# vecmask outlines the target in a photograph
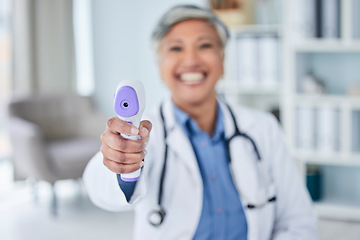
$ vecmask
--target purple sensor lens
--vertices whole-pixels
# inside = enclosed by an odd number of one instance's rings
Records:
[[[134,88],[133,88],[129,86],[123,86],[117,91],[115,95],[114,106],[116,114],[121,117],[131,117],[137,114],[139,110],[139,104],[137,94]]]

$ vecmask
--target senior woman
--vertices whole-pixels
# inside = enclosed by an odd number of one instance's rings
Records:
[[[172,8],[161,18],[152,36],[157,53],[161,76],[171,91],[171,98],[165,101],[148,119],[141,122],[139,129],[116,118],[110,118],[107,123],[107,127],[101,138],[103,143],[101,150],[89,163],[84,174],[84,181],[91,199],[97,206],[112,211],[120,211],[130,206],[134,207],[135,215],[134,239],[239,239],[243,240],[268,239],[284,240],[295,239],[316,239],[315,219],[308,194],[284,143],[277,121],[269,114],[241,107],[234,107],[217,98],[215,85],[224,73],[224,49],[229,36],[227,28],[210,10],[190,5],[181,5]],[[132,172],[142,167],[141,178],[136,182],[125,182],[120,179],[119,174]],[[140,135],[141,139],[137,141],[122,138],[120,133],[128,135]]]

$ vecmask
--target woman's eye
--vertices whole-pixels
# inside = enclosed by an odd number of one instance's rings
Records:
[[[213,47],[212,46],[212,44],[208,43],[203,43],[205,44],[201,44],[200,47],[201,49],[205,49]]]
[[[175,46],[173,47],[171,47],[170,50],[171,51],[177,52],[181,51],[181,47]]]

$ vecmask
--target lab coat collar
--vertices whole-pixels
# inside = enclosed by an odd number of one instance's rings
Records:
[[[255,120],[252,115],[246,114],[241,114],[240,112],[241,117],[237,117],[237,115],[234,109],[236,108],[231,104],[230,104],[219,98],[218,97],[218,102],[223,114],[224,119],[225,131],[225,135],[226,139],[229,139],[235,132],[235,127],[231,115],[227,106],[225,105],[228,105],[234,113],[237,124],[240,131],[243,131],[243,129],[250,129],[253,125],[255,121],[253,120]],[[239,109],[240,109],[240,107],[236,107]]]
[[[171,99],[167,99],[163,104],[163,110],[165,119],[166,127],[167,130],[169,135],[173,130],[174,128],[181,127],[177,122],[175,116],[173,107],[173,103]],[[233,123],[233,121],[229,111],[224,101],[218,98],[217,100],[222,112],[224,118],[225,132],[225,137],[227,138],[231,137],[234,133],[235,131],[235,127]],[[243,115],[240,119],[236,119],[239,129],[247,129],[251,126],[254,121],[253,117],[251,116]],[[229,105],[231,109],[235,109],[234,108],[231,104],[227,104]]]
[[[174,112],[173,103],[171,99],[167,99],[163,104],[163,113],[164,115],[167,133],[168,135],[166,141],[168,145],[170,150],[174,152],[185,163],[191,173],[192,176],[196,176],[194,180],[199,180],[199,178],[201,182],[201,177],[199,168],[193,148],[189,139],[185,132],[183,131],[182,127],[176,120]],[[232,118],[228,109],[223,100],[217,99],[223,115],[225,128],[225,136],[228,140],[235,132],[235,127]],[[245,114],[240,117],[236,117],[236,121],[240,130],[241,131],[250,129],[254,123],[254,119],[246,114]],[[253,151],[250,146],[250,148],[244,149],[239,146],[233,148],[240,148],[237,151],[249,153],[251,161],[255,161],[253,158]],[[245,146],[249,143],[245,140]],[[230,105],[231,109],[234,109],[234,107]],[[234,114],[236,115],[235,111],[233,110]],[[243,160],[237,160],[238,162]],[[244,141],[244,139],[240,140]]]
[[[259,187],[259,178],[255,155],[252,146],[249,141],[242,137],[238,137],[230,142],[230,154],[232,158],[232,162],[230,166],[232,173],[233,180],[238,191],[244,208],[248,226],[257,226],[259,221],[258,216],[254,210],[249,211],[246,207],[248,202],[257,203],[259,199],[263,199],[262,195],[265,191],[258,191]],[[197,160],[190,141],[184,132],[182,128],[175,118],[174,111],[171,100],[167,100],[163,105],[163,110],[166,127],[168,134],[166,141],[169,147],[170,152],[173,152],[185,165],[189,172],[189,174],[194,181],[194,183],[202,183],[202,180]],[[255,119],[247,114],[242,114],[243,111],[237,108],[235,112],[235,108],[230,105],[235,115],[236,121],[240,130],[249,133],[249,130],[253,127]],[[233,120],[227,107],[222,100],[218,101],[223,113],[225,128],[225,135],[227,139],[235,133],[235,128]],[[258,239],[258,232],[254,229],[249,227],[248,232],[248,239]]]

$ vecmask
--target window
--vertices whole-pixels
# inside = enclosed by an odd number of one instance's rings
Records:
[[[0,199],[6,194],[8,189],[11,185],[12,173],[12,168],[10,160],[9,162],[10,152],[10,145],[8,137],[5,133],[5,106],[4,102],[5,98],[10,96],[11,90],[11,30],[10,22],[11,16],[11,0],[1,0],[0,3],[0,183]],[[5,206],[1,204],[4,202],[0,200],[0,212]]]
[[[91,1],[85,0],[74,0],[73,5],[74,30],[75,44],[76,66],[77,78],[77,92],[82,95],[91,95],[94,90],[94,83],[92,41],[91,8]]]
[[[10,89],[11,83],[10,85],[11,73],[11,45],[10,22],[10,14],[11,14],[10,10],[11,4],[10,0],[2,0],[0,3],[0,98],[7,97],[10,93]]]

